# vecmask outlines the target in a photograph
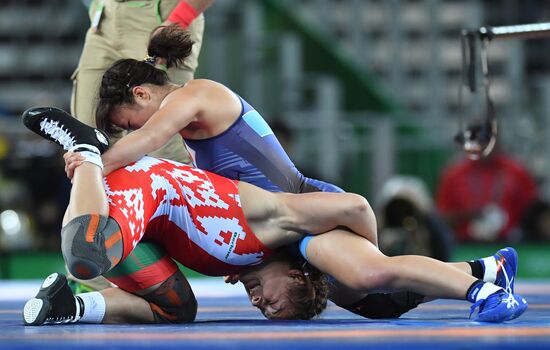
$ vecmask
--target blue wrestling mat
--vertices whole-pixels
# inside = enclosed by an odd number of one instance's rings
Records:
[[[97,325],[77,324],[57,326],[23,327],[21,311],[26,299],[34,296],[40,285],[39,281],[26,283],[0,282],[0,349],[36,349],[47,350],[72,349],[76,350],[97,349],[253,349],[267,350],[272,349],[399,349],[550,349],[550,281],[516,283],[516,290],[527,299],[530,305],[525,314],[518,319],[504,324],[484,324],[468,320],[470,303],[458,301],[437,301],[425,304],[396,320],[372,320],[364,319],[331,305],[319,319],[311,321],[268,321],[250,305],[242,287],[225,285],[221,280],[199,279],[191,281],[199,302],[199,309],[196,322],[188,325]]]

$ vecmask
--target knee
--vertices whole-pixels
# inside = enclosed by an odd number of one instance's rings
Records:
[[[65,262],[70,273],[77,278],[86,280],[94,278],[108,271],[117,259],[122,256],[122,241],[119,239],[107,249],[105,245],[106,236],[120,231],[115,227],[110,226],[117,225],[106,217],[97,215],[83,215],[72,220],[62,228],[61,235],[62,240],[61,245],[62,252]]]
[[[196,317],[198,306],[197,302],[194,296],[190,298],[185,302],[179,305],[158,304],[151,302],[149,303],[155,319],[156,324],[173,324],[190,323],[194,321]]]
[[[178,271],[161,284],[158,289],[143,297],[149,302],[155,318],[156,323],[189,323],[195,320],[198,308],[198,304],[191,288],[182,273]]]
[[[367,292],[379,289],[391,288],[398,276],[396,269],[391,264],[391,260],[385,257],[383,257],[373,264],[369,264],[368,268],[363,268],[355,271],[351,288],[362,291]]]

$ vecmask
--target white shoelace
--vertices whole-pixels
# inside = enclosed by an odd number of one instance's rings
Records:
[[[519,306],[519,304],[512,294],[508,293],[506,298],[501,299],[506,303],[508,309],[513,308],[511,307]]]
[[[55,140],[62,145],[65,150],[69,150],[75,143],[75,138],[71,134],[71,133],[64,129],[63,125],[59,125],[59,121],[54,121],[47,119],[49,118],[44,118],[40,123],[40,127],[43,132]]]
[[[505,268],[504,265],[500,259],[499,259],[496,261],[499,268],[500,267],[501,270],[504,275],[504,277],[506,281],[506,286],[504,289],[506,293],[511,294],[512,294],[511,283],[512,283],[514,278],[510,279],[508,276]]]

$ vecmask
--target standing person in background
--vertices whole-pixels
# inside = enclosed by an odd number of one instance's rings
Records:
[[[437,205],[439,210],[454,230],[457,241],[476,241],[481,242],[514,241],[519,240],[518,227],[526,210],[537,197],[537,187],[535,181],[524,166],[502,151],[496,148],[491,155],[476,161],[465,159],[445,169],[439,184],[437,194]]]
[[[182,85],[194,78],[194,73],[197,67],[204,29],[204,17],[201,13],[210,6],[214,0],[146,0],[142,1],[122,0],[92,0],[89,7],[91,25],[87,33],[78,66],[72,77],[73,81],[73,90],[71,102],[72,115],[90,126],[95,126],[95,108],[97,101],[97,95],[103,74],[117,59],[128,58],[144,59],[147,53],[147,44],[151,36],[157,34],[156,28],[161,25],[177,24],[181,27],[188,30],[194,43],[190,54],[179,67],[168,69],[168,76],[175,82]],[[181,143],[180,136],[175,136],[152,155],[185,163],[190,163],[189,155]],[[87,282],[83,284],[97,290],[111,286],[106,280],[101,278]],[[82,282],[69,276],[70,280]]]

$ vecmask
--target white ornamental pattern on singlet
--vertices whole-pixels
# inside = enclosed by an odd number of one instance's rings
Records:
[[[109,185],[108,181],[104,178],[104,184],[109,203],[119,208],[126,218],[132,237],[132,246],[135,247],[144,234],[146,225],[144,215],[145,210],[144,205],[144,189],[140,187],[120,190],[112,190]],[[163,163],[161,160],[149,157],[146,157],[141,160],[131,165],[126,166],[124,170],[130,173],[148,172],[153,166]]]
[[[238,240],[244,240],[247,234],[239,222],[239,218],[216,215],[223,212],[215,209],[228,209],[230,205],[236,205],[240,207],[240,197],[230,195],[226,197],[234,202],[228,203],[221,199],[205,172],[199,169],[188,167],[183,168],[179,167],[167,172],[181,184],[180,190],[184,193],[187,204],[193,208],[207,208],[207,210],[200,210],[200,214],[195,216],[204,229],[204,232],[194,225],[187,207],[182,210],[171,210],[171,212],[185,214],[186,218],[180,217],[180,215],[170,215],[170,220],[187,233],[189,239],[211,255],[224,262],[236,265],[251,265],[262,262],[263,253],[245,254],[235,254],[235,250]],[[230,240],[221,237],[221,233],[230,233]]]
[[[134,247],[143,235],[147,224],[144,220],[144,209],[143,201],[149,196],[157,203],[153,213],[148,222],[160,216],[165,216],[185,233],[189,239],[211,256],[226,263],[240,266],[257,264],[261,262],[263,257],[263,252],[239,254],[235,252],[239,242],[245,239],[247,234],[237,218],[227,214],[226,209],[240,205],[240,199],[238,195],[224,193],[225,200],[217,193],[206,172],[166,160],[144,157],[143,159],[123,169],[137,176],[147,176],[149,188],[143,189],[138,188],[119,190],[112,190],[106,183],[106,188],[110,203],[115,203],[125,216],[131,231]],[[194,223],[193,216],[200,225]],[[177,188],[173,187],[174,182],[178,184]],[[154,167],[162,163],[162,167]]]
[[[126,218],[129,226],[132,237],[132,245],[134,248],[142,237],[145,230],[144,213],[144,203],[143,190],[140,188],[135,188],[126,190],[114,191],[110,190],[108,183],[104,182],[109,204],[122,208],[120,210]]]

